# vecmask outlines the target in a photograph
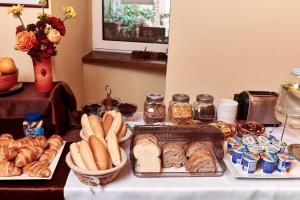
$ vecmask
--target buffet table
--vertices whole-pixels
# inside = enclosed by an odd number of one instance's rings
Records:
[[[64,190],[64,196],[66,200],[87,199],[108,199],[112,200],[117,199],[139,200],[154,199],[196,199],[223,200],[242,199],[240,200],[260,199],[264,200],[268,199],[272,200],[277,199],[299,199],[300,193],[300,179],[294,179],[237,179],[231,176],[228,169],[222,177],[202,177],[180,178],[139,178],[134,176],[131,169],[129,161],[116,180],[102,187],[91,187],[80,183],[75,174],[71,171],[68,177]],[[300,130],[291,129],[287,129],[284,138],[287,143],[300,143]],[[128,118],[129,124],[142,124],[141,113],[137,113],[132,119]],[[277,128],[271,133],[278,137],[281,135],[282,128]],[[123,146],[128,152],[130,143],[126,142]]]
[[[76,120],[77,108],[75,96],[67,84],[63,82],[55,82],[52,91],[48,93],[38,93],[35,89],[34,83],[30,83],[22,82],[22,89],[11,94],[0,95],[0,116],[1,132],[8,132],[12,133],[17,137],[23,137],[22,125],[23,119],[26,114],[30,112],[40,112],[43,116],[44,121],[48,124],[50,130],[51,128],[53,132],[59,133],[63,133],[70,129],[72,125]]]

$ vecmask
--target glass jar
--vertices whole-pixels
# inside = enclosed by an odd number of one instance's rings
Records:
[[[282,83],[279,90],[279,96],[278,96],[276,105],[275,110],[275,115],[277,120],[284,124],[286,121],[286,124],[294,128],[300,128],[300,68],[293,68],[291,72],[291,74],[289,80]]]
[[[184,94],[174,94],[169,104],[169,118],[172,123],[177,124],[181,121],[184,120],[188,119],[192,119],[192,106],[189,102],[190,98],[188,95]]]
[[[197,95],[196,100],[193,105],[193,117],[195,120],[199,120],[203,122],[211,122],[215,120],[216,118],[216,110],[214,105],[213,104],[214,99],[213,96],[206,94],[199,94],[201,95]]]
[[[163,95],[156,93],[151,93],[146,96],[146,100],[144,103],[144,120],[146,124],[149,124],[159,122],[163,122],[165,121],[166,111],[166,106],[164,102],[164,98]]]

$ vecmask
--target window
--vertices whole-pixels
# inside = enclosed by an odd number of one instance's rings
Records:
[[[169,33],[170,0],[93,0],[93,44],[95,50],[115,50],[120,51],[143,50],[146,48],[150,51],[166,51],[168,45]]]

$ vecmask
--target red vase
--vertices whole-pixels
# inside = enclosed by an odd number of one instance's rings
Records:
[[[49,58],[33,59],[32,59],[33,61],[34,73],[36,90],[39,92],[48,92],[52,90],[53,84],[52,72],[51,57],[47,57]]]

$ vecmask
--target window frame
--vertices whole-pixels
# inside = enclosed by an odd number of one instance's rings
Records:
[[[93,50],[96,51],[105,51],[126,52],[130,52],[134,50],[139,50],[143,51],[143,50],[147,49],[147,51],[166,52],[169,44],[147,43],[132,42],[120,41],[115,41],[103,40],[103,0],[92,0],[92,30]]]

